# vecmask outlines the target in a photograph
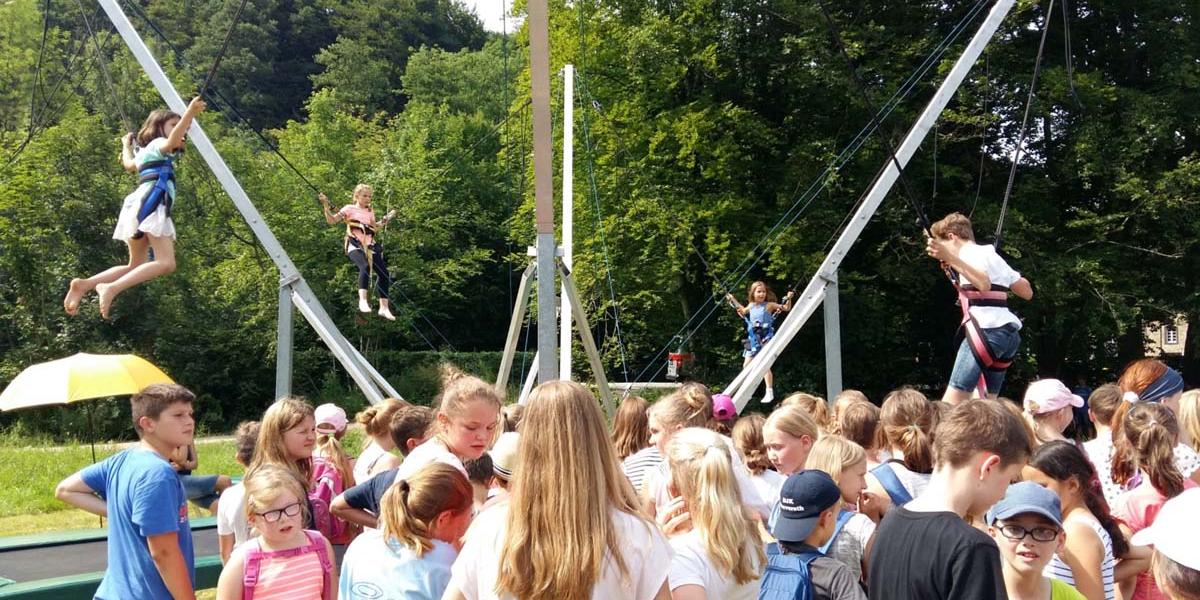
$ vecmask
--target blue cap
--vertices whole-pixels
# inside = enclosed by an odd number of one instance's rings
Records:
[[[779,511],[772,533],[777,540],[785,542],[802,542],[810,536],[816,527],[820,514],[842,501],[841,491],[830,475],[823,471],[810,469],[798,472],[788,477],[781,488]]]
[[[1036,514],[1046,518],[1060,527],[1062,526],[1061,507],[1060,499],[1055,492],[1031,481],[1027,481],[1010,485],[1007,489],[1004,497],[987,512],[986,521],[990,526],[999,520],[1004,520],[1022,514]]]

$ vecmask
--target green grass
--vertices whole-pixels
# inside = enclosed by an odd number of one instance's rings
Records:
[[[63,478],[92,463],[91,449],[86,444],[66,446],[0,446],[0,535],[9,535],[98,526],[98,518],[71,508],[54,497],[54,488]],[[201,441],[196,445],[200,463],[194,474],[214,474],[241,475],[244,469],[234,461],[235,450],[233,441]],[[96,459],[101,460],[119,451],[120,447],[113,445],[97,445]]]

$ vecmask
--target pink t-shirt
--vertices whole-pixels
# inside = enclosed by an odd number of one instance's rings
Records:
[[[1163,505],[1168,499],[1152,486],[1147,477],[1140,484],[1119,497],[1112,512],[1113,516],[1125,524],[1134,533],[1152,525]],[[1169,597],[1160,591],[1151,571],[1147,571],[1138,575],[1133,600],[1169,600]],[[1189,479],[1184,479],[1184,488],[1189,489],[1198,486]]]
[[[316,552],[308,552],[291,555],[286,551],[264,552],[259,564],[259,577],[254,589],[254,599],[259,600],[321,600],[323,596],[325,575],[320,558]],[[318,542],[323,544],[324,540],[316,531]],[[258,544],[261,540],[256,538],[247,542]],[[325,552],[322,547],[318,552]]]
[[[376,227],[375,213],[372,209],[362,208],[353,203],[342,207],[337,214],[347,220],[352,220],[369,226],[373,228]],[[365,247],[370,245],[373,241],[373,236],[365,233],[356,228],[351,228],[352,235]]]

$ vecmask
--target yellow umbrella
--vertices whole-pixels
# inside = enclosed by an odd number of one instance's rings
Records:
[[[61,405],[88,399],[136,393],[148,385],[159,383],[175,383],[172,379],[151,363],[135,355],[100,355],[81,353],[69,357],[28,367],[17,376],[0,395],[0,411],[42,406]]]

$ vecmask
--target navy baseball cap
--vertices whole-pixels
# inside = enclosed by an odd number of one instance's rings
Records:
[[[996,521],[1010,518],[1022,514],[1036,514],[1044,517],[1060,527],[1062,526],[1061,505],[1060,499],[1056,493],[1034,482],[1026,481],[1010,485],[1007,489],[1004,497],[987,512],[986,521],[989,525],[993,525]]]
[[[841,491],[830,475],[823,471],[810,469],[798,472],[788,477],[781,488],[779,511],[772,533],[777,540],[785,542],[802,542],[810,536],[816,527],[821,513],[836,505],[842,501]]]

